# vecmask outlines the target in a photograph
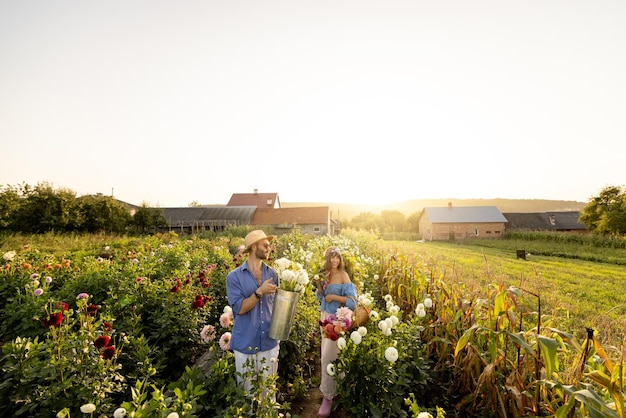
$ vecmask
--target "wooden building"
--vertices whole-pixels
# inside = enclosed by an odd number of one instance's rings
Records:
[[[266,227],[271,227],[278,234],[290,232],[296,228],[305,234],[326,235],[334,235],[337,231],[337,222],[331,220],[329,206],[321,206],[319,207],[300,207],[273,209],[257,208],[252,219],[252,224],[261,228]]]
[[[579,222],[580,213],[577,211],[557,211],[555,212],[512,213],[505,213],[503,214],[507,220],[506,230],[545,231],[584,233],[589,232],[586,226]]]
[[[163,208],[163,214],[168,223],[168,229],[180,233],[195,233],[205,231],[221,231],[230,226],[252,226],[269,229],[276,234],[287,233],[297,229],[305,234],[326,235],[336,235],[339,231],[339,222],[331,219],[329,206],[281,208],[278,193],[260,193],[255,188],[254,193],[241,193],[233,194],[226,206],[202,206],[178,208]]]
[[[163,208],[163,214],[168,224],[169,230],[179,233],[195,233],[205,231],[212,231],[216,232],[223,231],[226,227],[231,226],[250,225],[256,208],[255,206],[243,206],[235,207],[219,206],[205,206],[174,208]]]
[[[482,206],[454,207],[450,204],[446,207],[428,207],[424,208],[419,217],[419,230],[423,239],[428,241],[439,240],[453,240],[473,238],[501,238],[504,236],[505,226],[507,220],[496,206]]]

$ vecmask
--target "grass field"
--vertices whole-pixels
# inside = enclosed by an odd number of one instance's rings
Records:
[[[598,260],[601,253],[606,260],[626,259],[626,249],[590,249],[583,245],[553,245],[555,255],[537,255],[533,253],[531,242],[510,242],[506,240],[488,241],[452,242],[396,242],[384,244],[406,254],[413,254],[437,274],[445,273],[446,277],[462,282],[470,288],[482,291],[491,283],[501,283],[518,286],[540,296],[543,314],[554,317],[555,326],[566,332],[579,336],[584,336],[586,326],[600,331],[599,339],[617,346],[626,334],[626,266],[609,262],[583,260],[578,258],[580,254],[593,252]],[[515,249],[521,245],[525,244],[526,260],[517,258]]]

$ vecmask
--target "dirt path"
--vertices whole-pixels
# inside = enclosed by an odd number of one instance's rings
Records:
[[[307,399],[305,399],[292,403],[291,413],[292,417],[307,418],[316,418],[319,407],[321,403],[322,395],[318,388],[310,389]],[[349,418],[343,410],[336,410],[331,413],[330,417],[335,418]]]
[[[305,418],[317,418],[317,413],[321,404],[322,398],[322,394],[318,387],[316,386],[308,390],[307,398],[297,401],[293,401],[291,405],[291,413],[292,417]],[[319,347],[310,354],[309,363],[313,365],[312,374],[314,378],[313,381],[319,382],[320,378],[320,370]],[[348,418],[348,414],[339,409],[332,412],[330,416],[332,418]]]

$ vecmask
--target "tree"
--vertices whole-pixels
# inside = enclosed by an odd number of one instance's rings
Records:
[[[139,232],[143,233],[153,231],[161,227],[167,227],[168,223],[163,214],[163,210],[158,208],[150,208],[144,203],[136,212],[133,216],[133,223]]]
[[[89,232],[109,232],[124,233],[132,221],[132,217],[127,209],[120,203],[112,197],[100,195],[94,196],[83,196],[79,199],[82,218],[82,223],[79,229]]]
[[[359,229],[370,231],[381,230],[383,222],[380,215],[376,215],[370,212],[362,212],[351,219],[348,225],[350,228]]]
[[[76,230],[81,221],[75,192],[68,189],[60,189],[56,192],[50,183],[43,182],[38,184],[32,189],[28,186],[23,187],[20,205],[13,214],[12,229],[17,231],[29,233],[41,233],[51,231],[67,232]]]
[[[15,213],[19,208],[21,201],[19,188],[7,185],[5,186],[1,186],[0,191],[0,229],[12,229],[12,224]]]
[[[406,223],[409,232],[418,232],[419,230],[419,220],[421,213],[419,212],[415,212],[408,216]]]
[[[383,223],[383,231],[394,232],[406,231],[406,216],[402,213],[396,210],[384,210],[381,212],[381,216]]]
[[[616,186],[608,186],[601,190],[598,196],[592,197],[588,204],[583,208],[579,217],[579,221],[585,225],[592,231],[603,234],[622,234],[626,233],[626,189]]]

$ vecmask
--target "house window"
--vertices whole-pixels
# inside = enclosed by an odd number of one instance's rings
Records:
[[[479,236],[479,229],[477,228],[475,228],[475,233],[474,231],[475,235],[475,236]]]
[[[320,232],[320,227],[314,227],[313,230],[315,232]]]
[[[487,230],[489,231],[486,231],[486,234],[491,234],[491,231]]]

